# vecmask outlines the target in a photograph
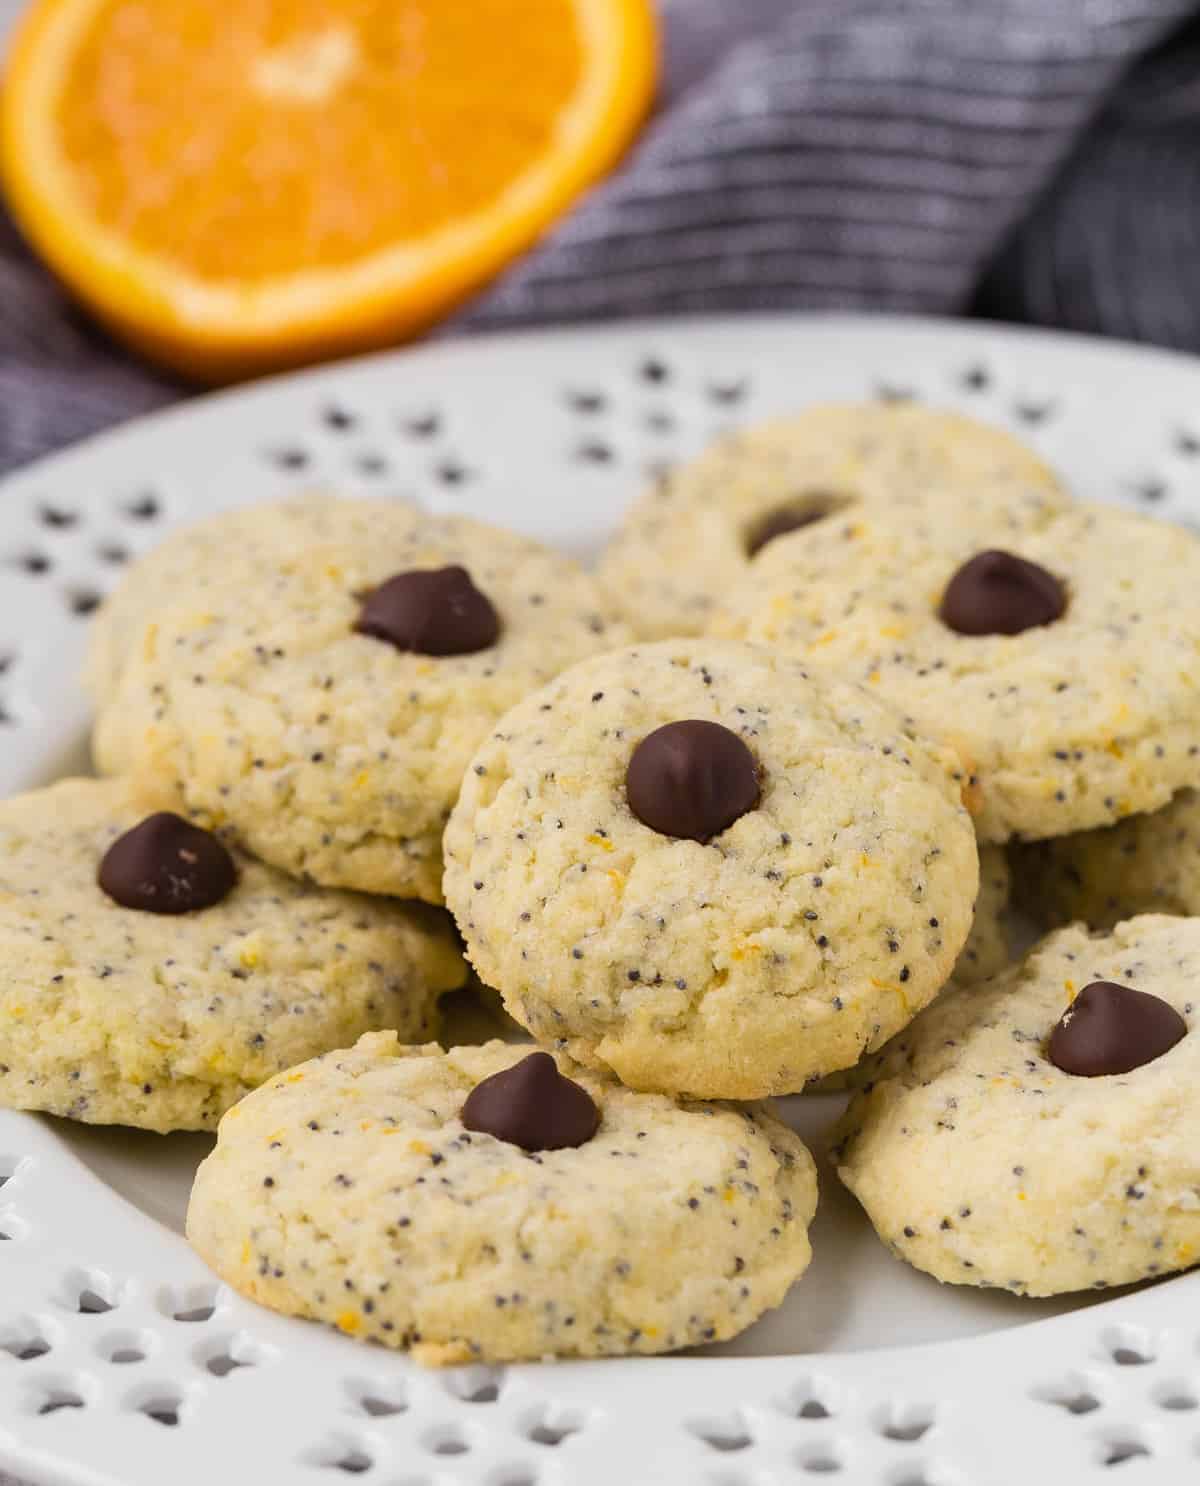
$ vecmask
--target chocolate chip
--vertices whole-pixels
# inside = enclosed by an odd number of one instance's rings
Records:
[[[539,1051],[479,1083],[464,1102],[460,1117],[467,1130],[486,1133],[530,1152],[582,1146],[596,1133],[601,1115],[586,1090],[560,1073],[551,1054]]]
[[[1065,588],[1054,575],[1038,565],[999,549],[989,549],[974,556],[957,570],[945,590],[938,614],[944,624],[959,634],[974,636],[1001,634],[1014,635],[1031,628],[1048,625],[1061,617],[1068,606]]]
[[[152,814],[114,841],[102,858],[98,872],[99,887],[120,906],[160,914],[180,914],[212,906],[222,900],[234,887],[237,875],[233,858],[216,836],[169,811]]]
[[[495,644],[500,632],[500,619],[489,599],[475,587],[467,571],[459,565],[432,570],[410,570],[390,578],[366,597],[355,625],[355,631],[384,641],[403,651],[435,656],[458,655],[479,652]]]
[[[1189,1028],[1181,1015],[1170,1004],[1153,995],[1111,982],[1098,981],[1085,986],[1052,1030],[1048,1045],[1049,1060],[1066,1073],[1087,1077],[1127,1073],[1162,1056],[1185,1036]]]
[[[660,834],[707,844],[758,803],[760,784],[755,758],[740,737],[718,723],[696,720],[672,722],[647,735],[634,750],[626,773],[627,802],[638,819]]]
[[[746,536],[745,547],[747,556],[752,557],[777,538],[816,523],[846,503],[833,497],[815,495],[784,505],[770,512],[752,527]]]

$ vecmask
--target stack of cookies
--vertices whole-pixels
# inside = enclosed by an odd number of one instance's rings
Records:
[[[1200,1172],[1184,1131],[1200,1111],[1195,1082],[1200,922],[1200,543],[1189,533],[1129,512],[1070,500],[1048,469],[1003,433],[919,408],[823,409],[730,440],[648,494],[632,512],[604,567],[610,584],[656,633],[700,631],[737,639],[871,694],[914,733],[950,750],[979,845],[982,884],[971,938],[935,1003],[884,1046],[886,1023],[860,1043],[865,1056],[844,1079],[858,1091],[830,1139],[839,1172],[895,1254],[942,1280],[1041,1295],[1120,1285],[1186,1267],[1200,1258]],[[1009,968],[1008,879],[1019,904],[1050,936]],[[703,567],[679,563],[655,592],[651,546],[680,553],[705,540]],[[863,913],[876,905],[869,875],[853,888]]]
[[[822,409],[729,439],[646,494],[628,513],[596,576],[512,533],[387,502],[312,497],[225,515],[173,538],[134,569],[96,621],[89,671],[99,780],[73,780],[0,806],[5,863],[0,929],[14,951],[1,991],[0,1101],[86,1120],[220,1131],[193,1190],[188,1235],[219,1275],[256,1300],[440,1362],[666,1351],[734,1335],[779,1301],[808,1265],[816,1171],[801,1141],[757,1100],[848,1083],[853,1098],[830,1137],[842,1176],[896,1254],[942,1279],[1036,1294],[1129,1282],[1200,1258],[1200,1189],[1180,1121],[1200,1109],[1189,1075],[1200,904],[1200,542],[1173,527],[1073,500],[1039,459],[1005,434],[953,416],[896,406]],[[538,1045],[437,1046],[438,998],[468,974],[459,949]],[[1013,896],[1056,933],[1011,965]]]
[[[561,1057],[500,1041],[445,1052],[436,1043],[439,997],[469,974],[443,895],[442,835],[477,753],[511,709],[572,665],[628,642],[630,633],[593,578],[534,543],[472,521],[432,518],[400,503],[311,497],[222,516],[173,538],[133,569],[94,623],[87,680],[98,710],[92,751],[103,778],[68,780],[0,806],[5,867],[0,929],[11,951],[1,989],[0,1099],[14,1107],[162,1131],[222,1127],[220,1145],[198,1178],[188,1226],[198,1247],[237,1288],[285,1311],[327,1319],[347,1333],[409,1348],[424,1361],[661,1351],[732,1335],[781,1300],[810,1259],[807,1232],[817,1201],[813,1162],[796,1135],[765,1112],[637,1092]],[[661,1261],[678,1250],[692,1255],[685,1275]]]

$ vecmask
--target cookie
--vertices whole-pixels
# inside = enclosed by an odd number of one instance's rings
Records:
[[[1005,849],[992,845],[985,845],[979,848],[979,886],[970,933],[954,967],[951,979],[957,984],[968,985],[991,978],[1005,968],[1012,959],[1010,948],[1011,912],[1011,876]]]
[[[1001,430],[961,416],[910,405],[817,405],[796,416],[734,433],[656,483],[631,507],[602,559],[600,574],[642,639],[700,634],[743,575],[755,553],[783,534],[803,526],[810,531],[855,509],[882,506],[907,516],[930,505],[945,506],[964,515],[981,512],[1017,530],[1046,511],[1064,507],[1069,499],[1051,471],[1029,449]]]
[[[630,1087],[706,1097],[749,1098],[798,1090],[809,1080],[852,1064],[907,1023],[944,983],[968,933],[977,883],[976,840],[947,756],[908,734],[896,716],[864,691],[762,649],[714,640],[681,640],[628,649],[583,662],[511,710],[476,754],[446,832],[446,894],[480,978],[501,991],[508,1010],[539,1039],[587,1065],[610,1070]]]
[[[1002,847],[984,845],[979,850],[979,887],[969,936],[955,963],[948,985],[974,985],[997,974],[1011,962],[1010,939],[1011,921],[1010,874],[1006,852]],[[869,1057],[854,1067],[825,1077],[811,1087],[810,1092],[822,1094],[860,1087],[872,1061]]]
[[[876,1060],[871,1083],[855,1098],[834,1135],[839,1174],[896,1256],[948,1283],[990,1286],[1036,1296],[1126,1284],[1188,1267],[1200,1257],[1200,1175],[1191,1134],[1200,1112],[1200,1033],[1197,1029],[1197,987],[1200,983],[1200,921],[1148,914],[1094,937],[1079,925],[1052,934],[1022,963],[982,986],[946,992]]]
[[[952,746],[962,759],[980,840],[1041,839],[1108,824],[1128,815],[1155,809],[1200,775],[1200,690],[1194,680],[1200,648],[1200,541],[1181,529],[1119,509],[1082,504],[1026,529],[1009,552],[1006,537],[979,524],[925,519],[910,522],[872,512],[782,539],[765,550],[732,607],[731,633],[780,649],[864,685],[902,710],[909,727]]]
[[[103,772],[131,772],[147,801],[184,811],[206,826],[230,830],[252,853],[292,874],[327,885],[441,901],[441,833],[473,750],[508,706],[573,662],[624,639],[593,582],[569,561],[523,538],[466,519],[430,517],[393,502],[309,497],[241,514],[237,530],[256,555],[198,589],[185,585],[177,603],[146,618],[116,691],[100,712],[93,745]]]
[[[438,994],[462,983],[466,973],[449,920],[438,911],[301,885],[177,817],[143,819],[124,782],[79,779],[0,802],[0,1106],[48,1112],[91,1123],[131,1125],[158,1131],[214,1128],[223,1110],[282,1068],[378,1028],[394,1028],[409,1038],[428,1036],[435,1027]]]
[[[1119,921],[1141,913],[1200,915],[1200,792],[1186,788],[1159,811],[1129,817],[1111,827],[1022,846],[1013,850],[1013,876],[1021,906],[1046,928],[1081,920],[1095,928],[1109,928]]]
[[[333,1323],[350,1335],[408,1350],[425,1364],[658,1353],[731,1337],[780,1301],[811,1259],[807,1230],[816,1206],[815,1166],[798,1137],[760,1109],[694,1104],[630,1091],[546,1054],[497,1042],[474,1048],[403,1047],[392,1034],[374,1034],[273,1080],[225,1116],[215,1150],[198,1171],[188,1216],[187,1236],[220,1277],[238,1291],[279,1311]]]
[[[262,505],[221,512],[177,529],[129,566],[111,595],[107,596],[90,623],[83,684],[97,707],[107,703],[115,691],[127,658],[136,652],[138,641],[147,622],[186,593],[199,597],[212,588],[228,584],[232,567],[255,567],[267,561],[286,536],[275,523],[264,523]],[[314,494],[304,498],[316,504],[333,498]]]

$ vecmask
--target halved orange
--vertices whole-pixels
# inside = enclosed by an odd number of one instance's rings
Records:
[[[0,165],[13,214],[52,269],[115,333],[173,369],[206,380],[223,380],[394,342],[434,322],[534,240],[577,194],[617,161],[650,103],[656,73],[656,35],[650,0],[64,0],[36,0],[15,37],[4,82]]]

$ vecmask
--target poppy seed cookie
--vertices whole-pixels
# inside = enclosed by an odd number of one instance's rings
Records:
[[[547,1055],[497,1042],[474,1048],[403,1047],[390,1034],[376,1034],[276,1078],[227,1114],[215,1149],[198,1172],[186,1223],[189,1239],[220,1277],[236,1290],[276,1310],[334,1323],[349,1335],[408,1350],[423,1364],[660,1353],[733,1336],[779,1302],[810,1262],[807,1229],[817,1205],[815,1165],[799,1138],[761,1109],[695,1104],[630,1091],[559,1059],[560,1075]],[[559,1084],[551,1120],[544,1113],[545,1078]],[[521,1084],[534,1080],[542,1098],[521,1109]],[[504,1134],[479,1129],[494,1121]]]
[[[1159,811],[1129,816],[1112,827],[1015,847],[1012,855],[1013,875],[1021,905],[1046,928],[1081,920],[1100,930],[1142,912],[1200,916],[1200,791],[1184,789]]]
[[[1011,890],[1010,873],[1005,848],[986,845],[979,848],[979,888],[969,935],[955,963],[947,986],[969,986],[988,980],[1010,964]],[[812,1086],[811,1092],[822,1094],[860,1087],[874,1060],[869,1056],[852,1068],[828,1076]],[[895,1035],[903,1040],[906,1028]]]
[[[230,516],[230,539],[245,543],[254,561],[231,560],[222,576],[180,583],[179,601],[145,612],[118,686],[101,709],[93,742],[97,764],[106,773],[129,772],[147,802],[183,810],[204,825],[229,830],[259,857],[295,875],[328,885],[440,901],[442,831],[471,753],[508,706],[570,664],[624,639],[591,580],[569,561],[524,538],[465,519],[429,517],[397,502],[308,497]]]
[[[91,1123],[124,1124],[158,1131],[214,1128],[222,1111],[280,1069],[377,1028],[395,1028],[408,1037],[426,1037],[436,1026],[436,999],[467,975],[447,916],[436,910],[306,886],[242,855],[178,818],[143,820],[123,781],[77,779],[0,803],[0,1106],[48,1112]]]
[[[612,1070],[630,1087],[726,1099],[797,1091],[808,1081],[851,1064],[908,1022],[944,983],[967,936],[977,885],[976,840],[948,756],[910,735],[895,715],[859,688],[810,674],[797,662],[754,647],[712,640],[681,640],[619,651],[578,665],[507,713],[476,754],[446,832],[446,896],[480,977],[502,993],[507,1009],[540,1040],[591,1066]]]
[[[315,517],[337,497],[315,492],[286,501],[222,511],[174,530],[125,569],[118,585],[105,599],[89,625],[84,684],[94,704],[100,708],[112,698],[127,661],[136,653],[145,624],[185,595],[199,600],[208,590],[228,585],[233,568],[251,569],[244,582],[253,582],[253,570],[276,557],[291,534],[301,541],[307,536],[303,524],[291,522],[286,515],[281,523],[263,522],[263,511],[280,510],[289,513],[305,508]]]
[[[951,746],[963,760],[970,804],[981,841],[1040,839],[1098,826],[1161,806],[1200,771],[1200,605],[1200,540],[1182,529],[1119,509],[1081,504],[1024,531],[1010,553],[998,531],[931,517],[911,522],[873,512],[779,540],[757,560],[723,627],[744,639],[771,646],[868,688],[901,711],[909,727]]]
[[[911,405],[867,404],[814,406],[796,416],[735,432],[657,482],[629,510],[601,560],[600,575],[641,639],[700,634],[742,578],[754,554],[785,533],[804,527],[812,531],[855,510],[881,506],[908,517],[928,506],[947,507],[962,519],[981,518],[1015,532],[1070,501],[1051,471],[1029,449],[1000,429],[954,414]]]
[[[1120,1285],[1186,1268],[1200,1259],[1200,1176],[1191,1135],[1200,1112],[1200,1039],[1197,988],[1200,983],[1200,920],[1150,915],[1131,920],[1100,936],[1076,926],[1051,935],[1022,963],[982,986],[946,992],[864,1070],[868,1079],[834,1134],[839,1174],[897,1256],[947,1283],[1002,1287],[1020,1294],[1043,1295]]]
[[[979,848],[979,888],[970,933],[954,967],[951,980],[957,984],[968,985],[991,978],[1010,964],[1011,876],[1007,855],[1002,847],[985,845]]]

